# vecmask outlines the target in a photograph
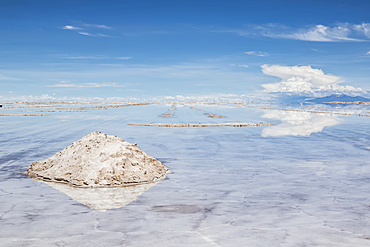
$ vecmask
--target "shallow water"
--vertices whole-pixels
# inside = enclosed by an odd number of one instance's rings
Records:
[[[0,240],[2,246],[223,246],[370,246],[370,118],[354,114],[349,116],[310,113],[286,114],[280,111],[281,106],[270,109],[251,108],[236,106],[217,106],[193,105],[204,111],[198,111],[185,106],[177,106],[172,118],[160,118],[172,105],[154,105],[90,111],[79,113],[56,113],[46,117],[0,117],[0,142],[2,146],[0,153]],[[125,206],[100,212],[74,200],[65,194],[44,183],[34,181],[22,174],[33,161],[46,159],[94,130],[116,135],[131,143],[137,143],[142,150],[162,161],[172,172],[162,181]],[[262,122],[276,124],[271,127],[245,127],[173,128],[130,126],[129,123],[174,122],[199,122],[218,123],[235,122]],[[216,113],[227,117],[222,119],[213,119],[206,116],[204,112]],[[268,128],[279,126],[275,136],[268,135]]]

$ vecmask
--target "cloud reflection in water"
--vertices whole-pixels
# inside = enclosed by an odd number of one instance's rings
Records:
[[[281,110],[270,110],[261,117],[271,119],[282,121],[277,125],[265,128],[262,131],[262,137],[273,137],[289,135],[296,136],[308,136],[314,133],[320,132],[325,128],[323,127],[333,126],[339,123],[339,121],[335,116],[328,114],[321,114],[306,112],[283,111]]]

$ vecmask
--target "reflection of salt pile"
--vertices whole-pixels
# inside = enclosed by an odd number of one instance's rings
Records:
[[[105,211],[109,209],[118,208],[122,207],[130,203],[135,200],[146,191],[157,184],[158,182],[146,184],[142,184],[131,186],[116,187],[104,188],[82,188],[70,186],[66,184],[50,182],[44,182],[47,184],[63,193],[64,193],[73,199],[93,209],[100,211]]]
[[[136,184],[150,183],[163,180],[169,170],[161,162],[143,152],[136,144],[131,144],[115,136],[106,135],[99,132],[93,132],[44,161],[33,162],[25,173],[32,178],[41,180],[66,183],[74,186],[85,187],[98,187],[121,186]]]

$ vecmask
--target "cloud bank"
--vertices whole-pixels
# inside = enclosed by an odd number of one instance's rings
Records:
[[[353,28],[357,31],[363,34],[369,38],[370,38],[370,23],[363,23],[360,25],[354,25]]]
[[[355,24],[345,23],[341,23],[333,26],[329,26],[320,24],[309,26],[304,27],[296,29],[284,25],[278,24],[270,24],[255,26],[254,29],[259,30],[258,34],[251,32],[246,33],[244,32],[238,32],[240,36],[260,35],[272,38],[289,39],[305,41],[318,42],[348,42],[369,41],[370,37],[370,23]]]
[[[262,87],[264,87],[266,92],[300,93],[305,93],[314,94],[320,92],[340,92],[345,93],[360,92],[364,91],[360,88],[355,88],[351,86],[345,86],[337,85],[343,81],[341,78],[333,75],[325,74],[321,69],[315,69],[310,66],[291,66],[269,65],[263,65],[261,67],[264,74],[277,77],[281,79],[281,81],[276,83],[263,84]]]
[[[330,27],[322,25],[317,25],[307,29],[301,29],[293,33],[289,34],[280,34],[281,37],[284,38],[300,40],[305,41],[328,42],[352,41],[361,41],[361,39],[355,38],[350,37],[352,30],[354,29],[345,25]]]
[[[61,82],[50,86],[49,87],[69,88],[90,88],[109,87],[126,87],[126,85],[119,84],[114,82],[93,83],[89,83],[75,84],[67,83],[64,81]]]

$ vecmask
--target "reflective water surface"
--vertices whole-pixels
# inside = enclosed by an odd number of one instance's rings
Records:
[[[42,117],[1,117],[0,142],[2,146],[0,153],[0,238],[1,246],[233,246],[370,246],[370,118],[358,116],[370,111],[367,107],[308,109],[302,106],[285,106],[191,105],[203,111],[196,110],[184,105],[177,105],[172,117],[159,117],[173,105],[158,104],[94,111],[67,113],[55,113]],[[22,174],[33,161],[46,159],[83,136],[94,131],[115,135],[131,143],[137,143],[142,150],[162,161],[172,172],[162,181],[151,188],[145,185],[137,188],[118,188],[99,190],[77,190],[62,184],[48,184],[35,181]],[[134,126],[127,124],[152,122],[173,123],[224,123],[231,122],[270,123],[275,125],[264,127],[241,127],[173,128]],[[209,118],[204,112],[218,114],[226,118]]]
[[[122,207],[130,203],[135,200],[147,190],[154,186],[159,182],[153,183],[119,187],[103,188],[84,188],[74,187],[67,184],[62,183],[48,182],[43,182],[45,183],[72,198],[72,199],[85,205],[92,209],[95,209],[103,212],[110,209]]]

